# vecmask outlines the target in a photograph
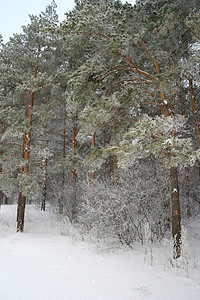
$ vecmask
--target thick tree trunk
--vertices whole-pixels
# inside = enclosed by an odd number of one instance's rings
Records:
[[[178,174],[178,172],[177,167],[171,167],[170,171],[171,187],[171,199],[172,219],[172,228],[173,248],[173,255],[174,259],[176,259],[180,257],[181,253],[181,223],[180,210],[179,193]]]
[[[26,197],[22,195],[22,194],[21,190],[19,193],[18,200],[17,217],[17,232],[23,232],[24,230],[24,223],[25,211],[26,201]]]

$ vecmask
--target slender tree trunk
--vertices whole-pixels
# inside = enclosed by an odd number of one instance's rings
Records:
[[[95,146],[95,133],[92,134],[91,145],[91,155],[94,156],[93,146],[94,148]],[[93,189],[93,187],[95,177],[95,173],[93,170],[91,173],[91,185]]]
[[[185,168],[185,193],[187,200],[187,215],[190,216],[190,204],[189,193],[190,189],[189,176],[189,168],[187,165]],[[181,93],[180,86],[180,82],[179,85],[179,92],[178,96],[179,104],[179,108],[181,116],[184,116],[183,109]],[[185,133],[184,128],[182,132],[182,137],[185,138]]]
[[[30,96],[30,103],[28,109],[28,113],[29,129],[28,133],[24,134],[24,144],[23,157],[26,162],[26,164],[23,171],[25,175],[28,175],[29,169],[29,163],[30,147],[31,141],[32,125],[34,100],[35,95],[33,91]],[[25,214],[26,198],[22,193],[21,188],[20,189],[18,199],[17,221],[17,231],[23,232],[24,228],[24,218]],[[34,71],[34,76],[36,79],[38,68],[38,62],[41,49],[39,45],[38,50]]]
[[[66,103],[64,100],[64,111],[63,128],[63,146],[62,157],[64,161],[66,157]],[[59,201],[58,206],[59,204],[59,213],[61,214],[63,213],[63,209],[64,195],[63,195],[65,184],[65,168],[63,165],[62,172],[62,194],[58,201]]]
[[[173,255],[174,259],[176,259],[180,257],[181,253],[181,233],[180,214],[180,210],[179,193],[178,174],[178,172],[177,167],[171,167],[170,172],[171,183],[171,187],[172,211],[172,228],[173,248]]]
[[[111,182],[112,178],[112,158],[113,157],[109,156],[109,179]]]
[[[8,205],[8,199],[7,195],[2,193],[2,198],[4,194],[5,200],[4,204],[7,205]]]
[[[195,96],[194,92],[193,83],[192,79],[189,79],[189,85],[190,91],[191,101],[193,116],[195,131],[197,144],[199,149],[200,149],[200,143],[199,130],[199,126],[197,110],[195,100]]]
[[[2,199],[3,193],[0,189],[0,208],[2,204]],[[0,163],[0,174],[2,174],[2,166]],[[4,153],[2,152],[4,151],[0,150],[0,156]]]
[[[41,210],[44,211],[45,211],[46,207],[46,181],[44,181],[42,185],[42,199]]]
[[[17,216],[17,232],[23,232],[24,230],[24,223],[25,211],[26,201],[26,197],[24,196],[23,195],[21,191],[19,191],[18,201]]]
[[[95,204],[94,203],[94,196],[95,198],[94,191],[94,185],[95,173],[93,170],[91,173],[91,205]],[[94,155],[93,147],[95,147],[95,133],[92,134],[91,145],[91,156],[95,156]]]
[[[2,201],[2,191],[0,189],[0,207],[1,209]],[[0,174],[2,174],[2,167],[0,163]],[[2,154],[0,151],[0,156]]]
[[[105,149],[106,141],[106,130],[104,126],[103,131],[103,146]],[[103,164],[103,176],[105,182],[106,179],[106,160]]]
[[[46,185],[47,169],[47,158],[45,158],[47,157],[43,158],[43,163],[42,161],[43,168],[43,172],[42,187],[42,194],[41,209],[43,211],[45,211],[46,207]]]
[[[72,198],[72,219],[74,219],[76,215],[76,176],[77,178],[75,167],[75,161],[77,149],[76,148],[77,144],[76,140],[77,130],[77,116],[73,115],[72,120],[72,126],[73,124],[72,131],[72,148],[73,152],[74,160],[72,164],[72,189],[73,193]]]
[[[117,174],[118,165],[117,164],[117,155],[113,155],[113,182],[114,186],[117,186],[118,181]],[[115,140],[116,137],[116,125],[114,121],[113,126],[113,136]]]
[[[46,124],[43,126],[44,130],[44,145],[43,143],[44,157],[42,159],[43,177],[42,180],[42,197],[41,210],[45,211],[46,207],[46,186],[47,170],[47,162],[48,164],[47,154],[46,152],[48,144],[47,135],[47,124]]]
[[[190,92],[191,104],[192,108],[193,116],[195,131],[196,138],[198,149],[200,149],[200,141],[199,130],[199,126],[198,115],[196,105],[195,96],[193,84],[193,80],[191,79],[189,79],[189,88]],[[200,177],[200,162],[199,164],[199,179]]]

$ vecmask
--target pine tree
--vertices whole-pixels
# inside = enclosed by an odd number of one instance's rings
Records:
[[[16,34],[2,49],[1,54],[3,62],[4,72],[1,78],[1,84],[4,88],[1,114],[6,123],[5,130],[2,141],[5,151],[4,161],[3,164],[11,163],[8,156],[9,148],[17,146],[20,150],[17,155],[19,163],[13,161],[14,167],[10,167],[10,173],[16,172],[15,177],[19,186],[19,194],[17,224],[17,231],[23,231],[24,225],[24,217],[26,201],[26,197],[35,194],[33,189],[37,182],[33,178],[37,179],[33,166],[35,157],[31,155],[35,152],[34,147],[39,147],[35,133],[37,132],[36,127],[37,122],[41,123],[44,118],[42,107],[44,107],[45,102],[51,94],[49,89],[53,83],[51,78],[54,68],[54,59],[52,55],[55,51],[55,40],[53,40],[52,35],[45,32],[46,26],[57,27],[58,19],[55,11],[56,5],[52,1],[52,5],[47,7],[46,12],[41,14],[39,17],[35,16],[30,16],[31,23],[23,28],[23,34]],[[4,168],[8,174],[9,169]]]

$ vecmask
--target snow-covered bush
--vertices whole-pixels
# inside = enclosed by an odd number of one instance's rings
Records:
[[[169,229],[170,219],[170,206],[169,201],[170,197],[166,177],[164,170],[156,161],[151,158],[132,166],[128,169],[120,171],[118,183],[116,187],[109,182],[104,182],[96,179],[93,186],[89,181],[82,182],[82,202],[79,208],[78,220],[81,224],[83,233],[88,233],[98,240],[108,242],[113,239],[117,242],[128,245],[131,247],[136,240],[143,244],[145,237],[145,225],[147,221],[151,231],[151,236],[149,237],[152,241],[161,239],[165,233]]]

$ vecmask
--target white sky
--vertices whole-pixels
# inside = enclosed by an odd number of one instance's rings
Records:
[[[29,19],[28,15],[31,14],[38,15],[41,11],[45,11],[46,6],[50,4],[52,0],[0,0],[0,34],[2,34],[4,42],[7,42],[10,36],[14,33],[21,33],[21,26],[29,23]],[[59,16],[61,22],[64,18],[64,13],[70,10],[74,7],[74,0],[56,0],[57,8],[57,12]],[[136,0],[127,0],[127,2],[134,4]],[[122,0],[122,4],[126,2],[126,0]]]

